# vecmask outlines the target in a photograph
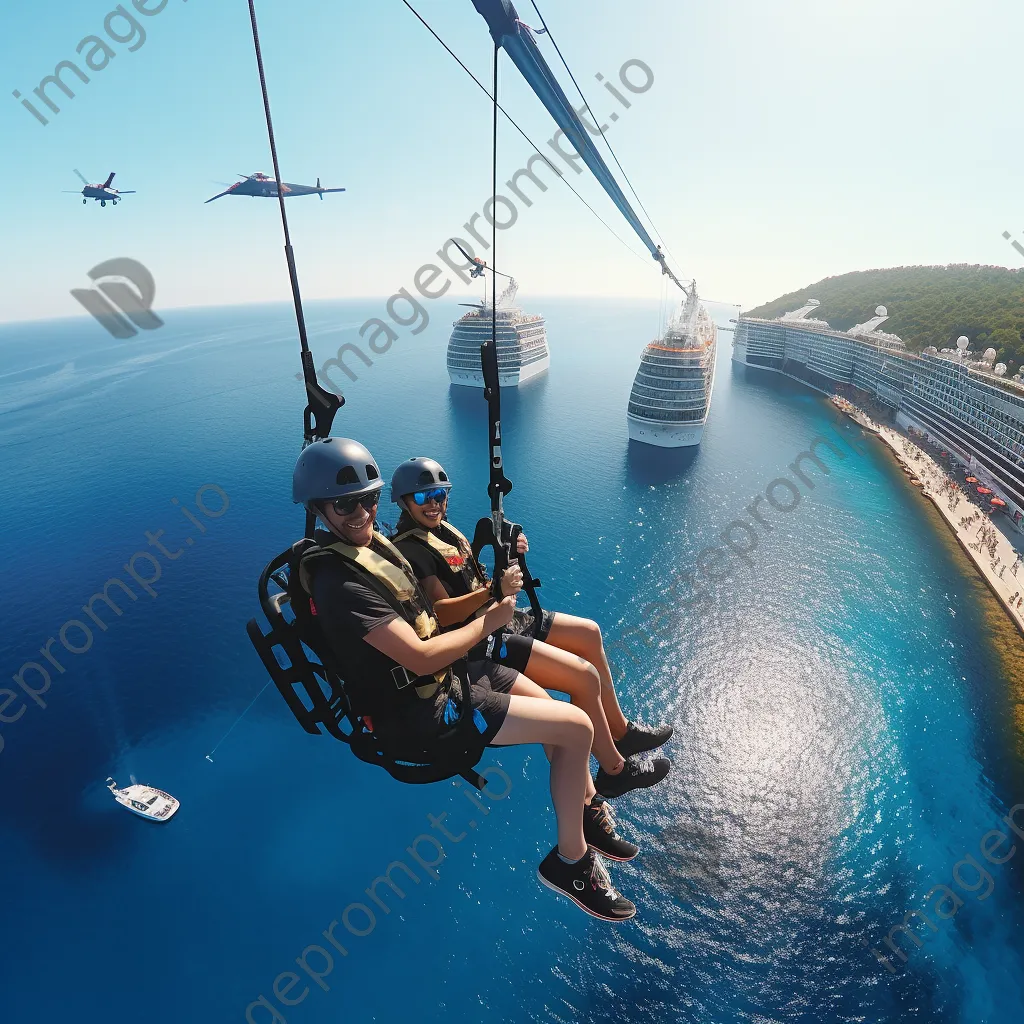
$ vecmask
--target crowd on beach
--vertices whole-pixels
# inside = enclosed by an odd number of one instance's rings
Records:
[[[898,442],[901,449],[904,471],[911,474],[911,482],[937,503],[942,498],[949,513],[955,512],[963,500],[972,510],[959,519],[960,530],[967,534],[977,523],[976,540],[968,544],[964,538],[967,547],[981,555],[983,551],[987,552],[990,572],[1004,584],[1007,567],[1015,579],[1024,557],[1013,547],[1014,561],[1008,565],[999,553],[1001,535],[990,521],[991,510],[982,506],[977,497],[968,489],[960,486],[941,465],[927,455],[914,441],[920,438],[921,442],[927,441],[926,436],[912,427],[908,428],[909,437],[895,431],[890,427],[881,427],[859,407],[840,395],[834,395],[831,399],[834,405],[862,426],[884,438],[896,452]],[[1018,590],[1009,598],[1008,605],[1019,617],[1024,606],[1024,592]]]
[[[974,510],[960,517],[959,524],[962,531],[968,532],[978,524],[974,532],[976,540],[966,545],[979,554],[987,552],[990,572],[1004,583],[1007,568],[1015,579],[1022,563],[1022,555],[1013,548],[1014,559],[1012,564],[1007,564],[999,553],[1000,534],[990,520],[990,510],[983,508],[971,492],[961,487],[908,438],[901,437],[901,447],[908,470],[915,462],[921,468],[913,467],[928,485],[927,493],[937,500],[943,496],[949,513],[955,511],[963,500]],[[1009,608],[1016,610],[1024,608],[1024,594],[1018,589],[1009,599]]]

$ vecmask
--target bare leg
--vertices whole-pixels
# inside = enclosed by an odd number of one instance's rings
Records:
[[[581,656],[595,666],[601,679],[601,700],[612,738],[616,740],[621,739],[627,731],[627,721],[618,703],[610,668],[604,649],[600,627],[594,621],[556,612],[546,643]]]
[[[589,757],[593,739],[593,727],[584,712],[565,702],[511,695],[509,712],[493,741],[494,745],[512,745],[539,743],[551,746],[551,793],[558,825],[558,850],[568,860],[578,860],[586,855],[588,847],[583,834],[583,807],[589,779]]]
[[[583,709],[591,719],[594,729],[594,754],[604,771],[614,774],[622,769],[623,758],[615,746],[601,699],[601,679],[596,667],[579,656],[547,643],[534,640],[527,668],[530,678],[542,687],[559,691],[569,695],[573,704]]]
[[[539,685],[520,673],[510,692],[515,695],[553,700],[546,690]],[[596,793],[595,787],[588,771],[587,792],[585,802],[588,806]],[[543,749],[550,763],[555,749],[549,744],[545,744]]]

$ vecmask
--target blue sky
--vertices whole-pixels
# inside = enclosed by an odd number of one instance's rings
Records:
[[[1024,6],[1016,0],[727,0],[630,4],[601,0],[543,0],[540,7],[593,106],[603,117],[620,107],[593,77],[615,78],[624,62],[637,58],[651,67],[655,82],[609,130],[609,137],[683,274],[696,275],[704,295],[749,306],[831,274],[882,266],[958,262],[1021,266],[1002,230],[1024,240],[1019,100],[1024,82]],[[15,88],[26,96],[89,34],[103,34],[104,19],[117,5],[96,0],[41,0],[3,6],[0,63],[7,85],[0,118],[5,144],[4,244],[0,258],[0,321],[82,314],[68,290],[87,285],[86,270],[117,255],[138,259],[153,271],[159,308],[272,300],[288,297],[275,201],[229,198],[202,205],[240,172],[271,171],[245,0],[170,0],[160,13],[140,20],[148,37],[135,51],[111,41],[116,57],[42,126],[10,95]],[[341,195],[291,200],[289,210],[304,294],[311,299],[387,295],[411,283],[413,275],[489,196],[490,114],[487,100],[398,0],[257,1],[284,179],[346,186]],[[654,266],[627,252],[566,188],[557,182],[499,236],[499,262],[519,278],[522,296],[561,294],[657,297],[662,284]],[[421,12],[480,77],[489,76],[490,39],[470,0],[414,0]],[[502,99],[542,149],[555,127],[506,59],[502,62]],[[114,209],[82,204],[73,194],[76,166],[92,181],[116,169],[118,186],[139,191]],[[566,176],[638,253],[642,247],[588,174]],[[500,135],[501,182],[525,163],[530,147],[505,124]],[[528,0],[522,0],[523,20],[537,22]],[[131,35],[122,18],[113,31]]]

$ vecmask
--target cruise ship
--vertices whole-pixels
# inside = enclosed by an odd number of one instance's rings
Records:
[[[717,339],[717,328],[699,298],[694,281],[677,317],[671,320],[662,338],[648,344],[643,353],[630,396],[627,413],[629,436],[632,440],[660,447],[679,447],[700,445],[713,391]]]
[[[526,314],[514,304],[518,286],[513,278],[498,298],[496,314],[499,384],[503,387],[514,387],[547,371],[550,361],[544,317]],[[447,352],[447,366],[451,384],[482,388],[484,384],[481,365],[480,345],[492,336],[492,309],[487,300],[486,277],[484,301],[455,322]]]
[[[734,336],[733,361],[781,373],[828,394],[852,387],[890,408],[898,426],[917,428],[972,469],[973,473],[1006,503],[1005,512],[1016,528],[1024,533],[1024,388],[1019,375],[1007,380],[1005,364],[994,364],[994,349],[976,358],[968,349],[968,339],[960,338],[956,347],[939,352],[930,347],[920,354],[909,353],[900,337],[878,330],[889,316],[885,306],[876,307],[874,316],[845,332],[832,329],[828,323],[810,316],[820,304],[811,298],[803,307],[774,320],[739,316]]]

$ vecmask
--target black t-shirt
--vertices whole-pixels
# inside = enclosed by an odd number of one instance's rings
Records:
[[[432,576],[437,577],[449,598],[465,596],[473,590],[461,571],[457,568],[450,565],[444,555],[415,536],[411,536],[395,544],[410,564],[418,580],[422,581]],[[444,631],[450,631],[471,622],[475,616],[471,614],[461,621],[443,627]],[[400,520],[399,529],[404,525]]]
[[[475,561],[468,552],[462,565],[451,565],[441,553],[416,536],[409,536],[395,545],[410,563],[418,580],[422,581],[431,576],[437,577],[450,597],[463,597],[474,589],[467,580],[462,570],[474,575]],[[398,535],[414,528],[431,532],[440,539],[456,548],[455,538],[439,530],[428,531],[414,522],[407,513],[403,513],[397,528]],[[485,573],[482,582],[488,582]]]
[[[450,565],[442,554],[418,538],[411,536],[395,544],[411,565],[418,580],[422,581],[431,576],[437,577],[449,597],[461,597],[471,592],[471,588],[462,574]],[[501,630],[496,631],[494,635],[498,637],[502,632],[526,635],[532,632],[534,619],[531,611],[517,610],[512,621]],[[483,641],[470,651],[470,660],[481,657],[487,641]],[[444,627],[446,632],[473,621],[474,615],[469,615],[461,622]],[[404,528],[412,529],[412,525],[405,526],[404,517],[399,524],[399,532]]]
[[[436,682],[433,676],[414,678],[364,639],[374,629],[401,616],[370,583],[359,578],[359,571],[350,567],[340,558],[321,557],[311,562],[312,596],[321,630],[341,669],[346,689],[357,713],[380,717],[405,719],[411,711],[417,717],[428,707],[434,713],[445,704],[445,687],[440,688],[435,699],[421,700],[411,691],[413,687]]]
[[[418,538],[410,537],[396,545],[409,562],[416,576],[421,582],[431,576],[437,577],[450,597],[464,596],[470,590],[460,573],[451,567],[441,553],[425,544]]]

